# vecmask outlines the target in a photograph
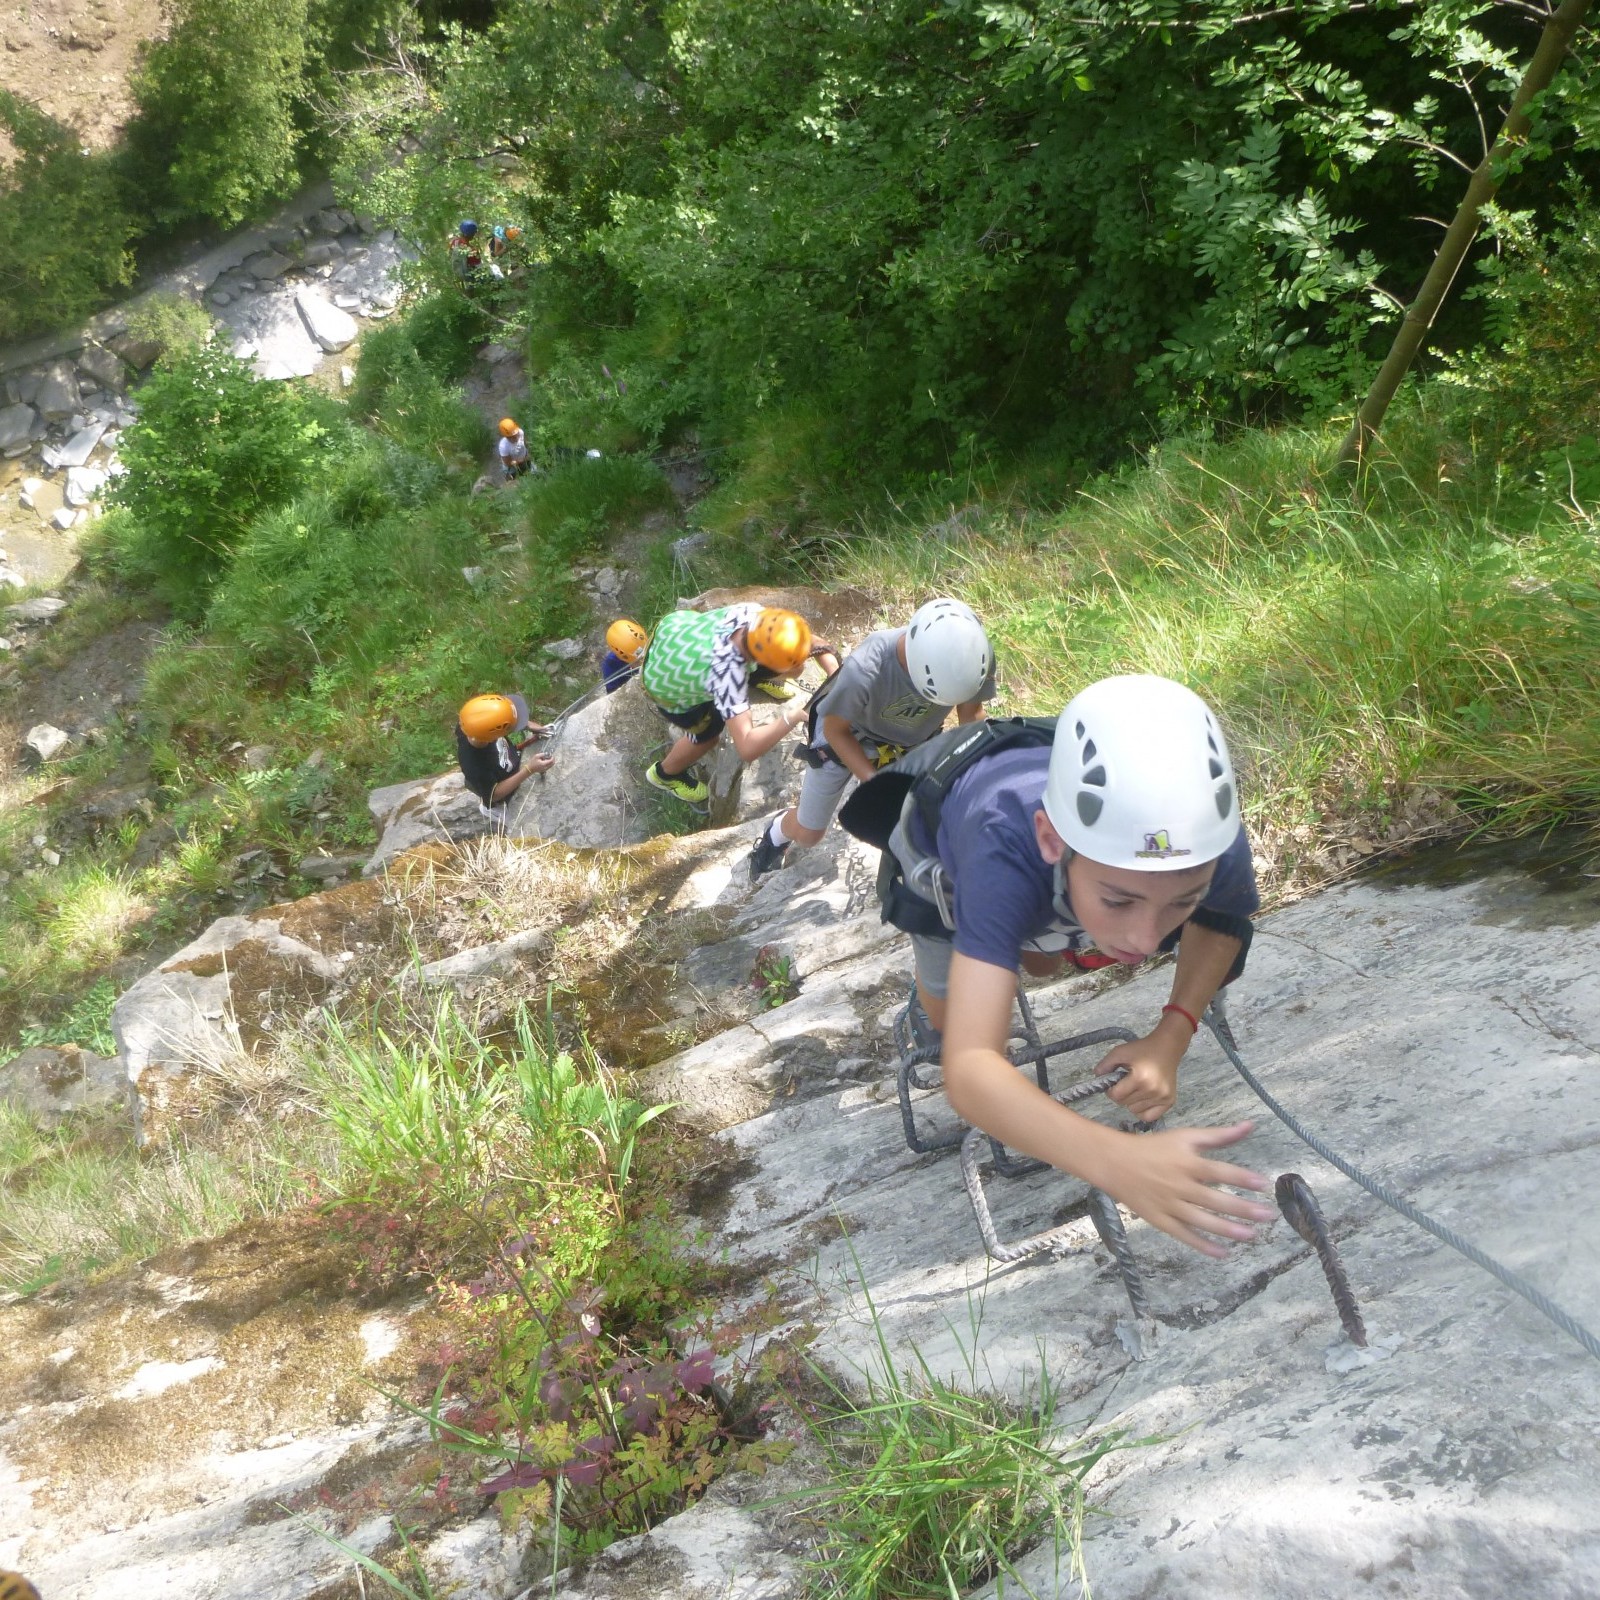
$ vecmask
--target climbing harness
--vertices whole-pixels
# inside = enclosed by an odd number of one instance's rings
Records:
[[[1241,1060],[1224,1008],[1215,999],[1202,1017],[1232,1065],[1261,1101],[1300,1139],[1316,1153],[1375,1198],[1462,1255],[1535,1307],[1539,1312],[1584,1348],[1592,1356],[1600,1360],[1600,1338],[1527,1280],[1345,1159],[1281,1105]]]

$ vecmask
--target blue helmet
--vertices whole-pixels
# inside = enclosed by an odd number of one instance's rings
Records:
[[[463,219],[459,224],[458,232],[464,238],[470,239],[476,234],[478,227],[476,221],[469,219]]]

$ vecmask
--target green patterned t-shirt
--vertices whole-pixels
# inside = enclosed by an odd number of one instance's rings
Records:
[[[668,712],[684,711],[710,701],[726,720],[747,708],[746,679],[754,666],[733,648],[732,636],[740,628],[752,625],[763,609],[754,603],[740,603],[703,612],[676,611],[663,618],[653,632],[641,673],[641,683],[649,697]]]

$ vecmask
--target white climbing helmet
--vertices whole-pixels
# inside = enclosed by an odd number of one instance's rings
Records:
[[[951,598],[936,598],[925,603],[914,613],[905,633],[906,665],[914,687],[928,701],[948,707],[975,701],[994,668],[994,653],[981,623],[967,604]]]
[[[1158,676],[1129,675],[1106,678],[1081,691],[1060,714],[1042,803],[1048,819],[1072,850],[1104,865],[1145,870],[1176,870],[1202,865],[1225,853],[1242,827],[1231,760],[1219,724],[1207,705],[1185,686]]]

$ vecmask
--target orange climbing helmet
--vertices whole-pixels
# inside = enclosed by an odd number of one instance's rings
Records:
[[[790,675],[799,672],[811,654],[811,631],[805,619],[796,613],[778,608],[764,608],[753,625],[749,628],[747,638],[749,654],[758,663],[779,674]]]
[[[468,738],[479,744],[486,744],[528,726],[529,716],[527,701],[520,695],[485,694],[474,697],[464,704],[459,715],[460,726]]]
[[[608,649],[623,661],[631,665],[637,663],[649,642],[649,635],[643,627],[631,619],[622,618],[614,621],[607,629],[605,639]]]
[[[520,431],[518,423],[510,417],[505,417],[500,420],[498,427],[501,436],[509,439]]]

